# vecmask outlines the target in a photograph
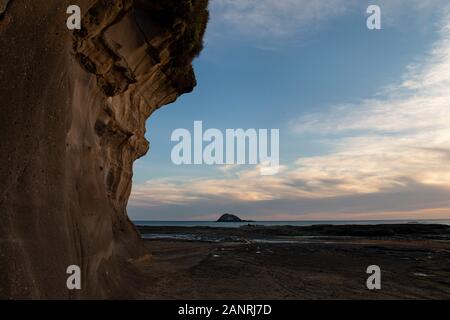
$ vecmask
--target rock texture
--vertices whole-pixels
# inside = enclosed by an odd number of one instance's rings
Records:
[[[146,119],[158,108],[175,100],[179,95],[191,91],[196,84],[191,62],[200,51],[207,18],[207,0],[188,1],[174,0],[79,0],[75,1],[53,0],[11,0],[0,20],[0,126],[2,133],[0,144],[0,298],[129,298],[139,296],[140,275],[134,265],[151,257],[142,244],[137,232],[127,216],[126,207],[131,188],[132,163],[148,151],[149,145],[144,137]],[[83,14],[82,29],[73,33],[66,28],[66,8],[73,4],[80,5]],[[66,268],[74,263],[82,268],[82,290],[69,291],[66,286]]]

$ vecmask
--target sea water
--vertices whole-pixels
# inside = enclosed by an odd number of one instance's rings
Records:
[[[416,224],[416,223],[423,224],[439,224],[450,225],[450,219],[433,219],[431,220],[360,220],[312,221],[265,221],[243,222],[225,222],[203,221],[152,221],[148,220],[144,221],[139,220],[133,221],[135,225],[141,226],[162,227],[210,227],[233,228],[238,228],[245,225],[278,226],[307,226],[328,224],[331,225],[365,225],[388,224],[405,224],[409,223]]]

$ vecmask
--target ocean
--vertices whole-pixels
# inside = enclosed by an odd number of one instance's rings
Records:
[[[234,228],[238,228],[241,226],[250,224],[254,225],[273,226],[282,226],[286,225],[293,226],[305,226],[329,224],[332,225],[364,225],[387,224],[404,224],[409,223],[432,224],[441,224],[450,225],[450,219],[435,219],[431,220],[368,220],[324,221],[265,221],[243,222],[226,222],[204,221],[152,221],[148,220],[144,221],[140,220],[133,221],[135,225],[145,226],[164,227],[211,227]]]

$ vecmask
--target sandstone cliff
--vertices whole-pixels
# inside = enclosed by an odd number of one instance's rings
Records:
[[[138,261],[152,258],[142,245],[137,232],[127,216],[126,207],[131,188],[132,163],[148,151],[149,145],[144,136],[146,119],[158,108],[175,100],[179,95],[191,91],[196,84],[191,62],[202,48],[202,40],[208,17],[206,0],[44,0],[11,0],[0,18],[0,151],[0,298],[129,298],[139,296],[139,274],[134,265]],[[69,291],[66,287],[66,267],[74,263],[82,268],[82,291]],[[82,29],[73,33],[66,28],[66,8],[74,3],[82,8]]]

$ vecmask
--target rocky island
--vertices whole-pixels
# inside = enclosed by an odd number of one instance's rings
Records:
[[[219,222],[242,222],[242,221],[238,216],[231,214],[224,214],[216,221]]]
[[[232,214],[226,213],[225,213],[216,221],[219,222],[254,222],[250,220],[243,220],[241,219],[237,216]]]

